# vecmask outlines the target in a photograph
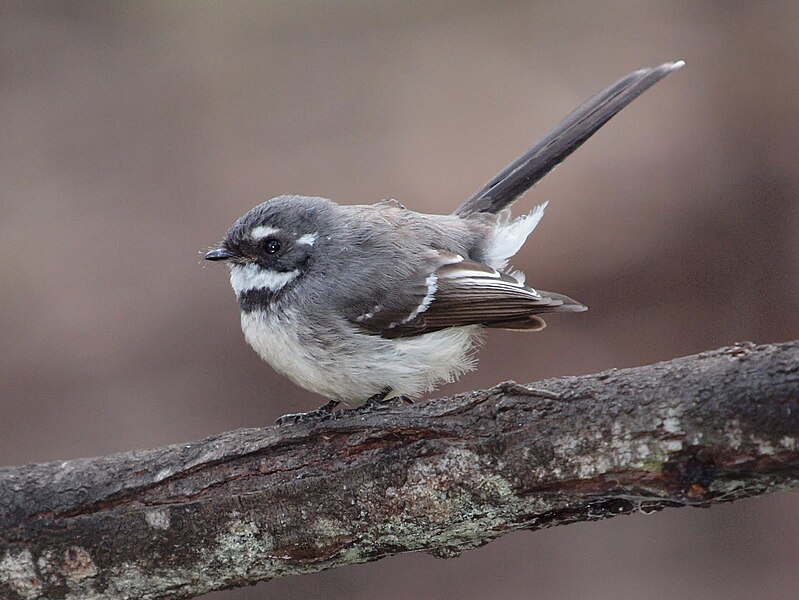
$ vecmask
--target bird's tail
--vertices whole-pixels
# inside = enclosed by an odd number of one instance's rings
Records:
[[[575,110],[551,131],[492,179],[482,188],[457,208],[454,214],[461,216],[482,212],[497,213],[508,206],[536,183],[581,145],[610,119],[646,90],[672,72],[684,66],[683,60],[663,64],[657,67],[637,70],[593,96]]]

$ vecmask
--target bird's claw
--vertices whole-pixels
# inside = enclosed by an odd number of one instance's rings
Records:
[[[334,417],[340,411],[334,412],[333,410],[340,402],[332,400],[315,410],[303,413],[292,413],[281,416],[275,422],[276,425],[294,424],[302,422],[323,421]]]
[[[414,404],[413,400],[407,396],[397,396],[385,398],[391,392],[389,387],[367,399],[361,406],[349,409],[333,410],[340,402],[332,400],[314,411],[302,413],[293,413],[284,415],[275,420],[276,425],[294,424],[304,422],[320,422],[332,419],[337,419],[358,414],[364,414],[374,411],[384,410],[392,405],[405,404]]]
[[[413,404],[413,400],[406,396],[395,396],[390,398],[386,398],[388,391],[384,391],[371,397],[362,405],[349,411],[350,412],[366,413],[386,409],[394,405],[407,404],[405,403]]]

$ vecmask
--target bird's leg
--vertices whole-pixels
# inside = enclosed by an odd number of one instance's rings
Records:
[[[333,414],[333,409],[341,403],[335,400],[331,400],[312,412],[287,414],[280,417],[275,421],[275,424],[279,425],[317,420],[324,420]]]
[[[412,399],[406,396],[396,396],[387,398],[391,391],[391,387],[386,387],[376,394],[367,399],[365,403],[353,409],[339,411],[342,416],[356,413],[360,414],[382,409],[392,404],[403,403],[413,403]]]
[[[392,391],[390,387],[384,387],[381,391],[367,399],[363,406],[374,406],[384,404],[388,401],[386,399],[389,394]]]
[[[414,404],[413,400],[407,396],[398,396],[387,398],[390,392],[392,391],[390,387],[386,387],[366,400],[363,404],[355,408],[333,411],[341,402],[332,399],[317,409],[313,411],[302,413],[294,413],[283,415],[276,420],[274,424],[281,425],[292,423],[315,421],[322,421],[332,418],[344,417],[350,415],[358,413],[365,413],[380,409],[390,404],[399,403],[405,403]]]

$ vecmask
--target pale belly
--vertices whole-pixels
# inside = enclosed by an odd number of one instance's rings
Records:
[[[472,352],[479,328],[473,326],[448,329],[418,336],[391,340],[363,333],[345,321],[335,322],[313,333],[302,327],[293,310],[279,312],[261,312],[241,313],[241,323],[245,338],[252,348],[277,371],[305,389],[352,406],[363,404],[367,399],[387,388],[391,389],[390,396],[416,396],[456,379],[461,374],[474,368],[475,362]]]

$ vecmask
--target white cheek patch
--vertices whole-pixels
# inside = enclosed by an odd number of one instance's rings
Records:
[[[300,275],[298,270],[283,272],[266,269],[255,264],[232,264],[230,267],[230,277],[231,285],[237,295],[247,291],[261,289],[266,289],[272,292],[277,292]]]
[[[296,243],[306,245],[313,246],[316,241],[317,241],[318,237],[318,233],[317,232],[309,234],[305,234],[296,239]]]
[[[257,226],[250,231],[250,236],[253,240],[257,241],[267,237],[272,236],[279,232],[279,229],[271,227],[265,226]]]

